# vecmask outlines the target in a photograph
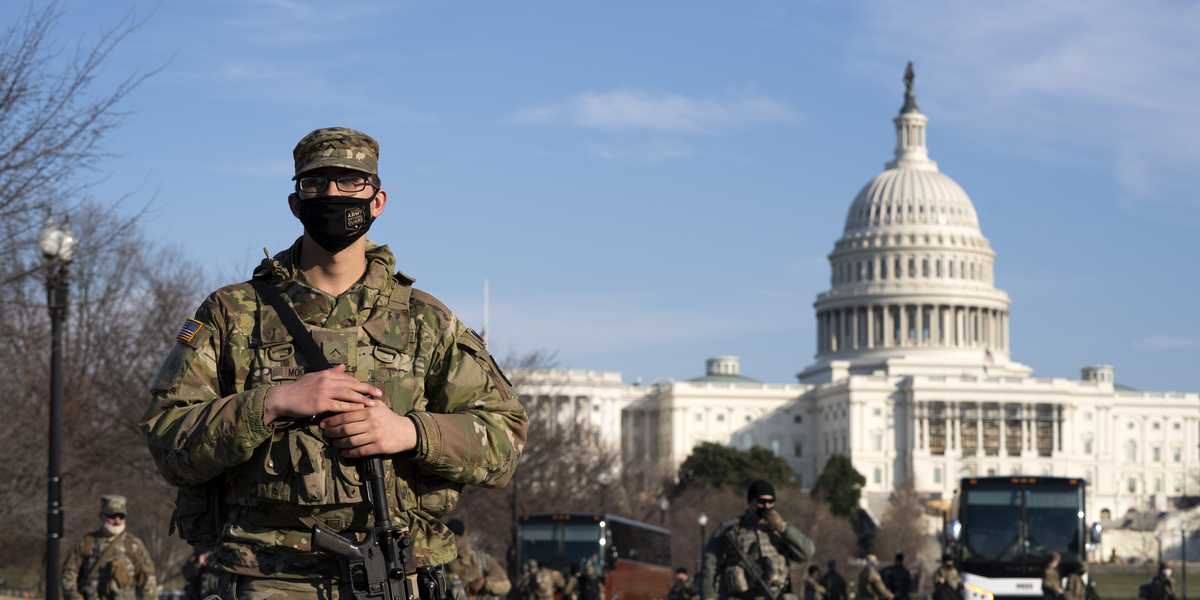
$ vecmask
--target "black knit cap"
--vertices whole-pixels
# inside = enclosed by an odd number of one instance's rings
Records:
[[[463,521],[457,518],[453,518],[446,522],[446,525],[449,530],[457,536],[463,536],[465,532],[465,525]]]
[[[748,501],[752,501],[762,496],[768,496],[775,497],[775,490],[773,486],[770,482],[763,480],[755,480],[748,486],[747,497]]]

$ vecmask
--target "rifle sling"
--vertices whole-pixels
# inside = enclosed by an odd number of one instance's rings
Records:
[[[311,333],[298,317],[294,309],[283,297],[276,286],[267,281],[255,279],[250,282],[264,301],[275,311],[284,327],[291,336],[296,351],[302,357],[307,366],[311,366],[316,371],[325,370],[333,367],[317,344]]]

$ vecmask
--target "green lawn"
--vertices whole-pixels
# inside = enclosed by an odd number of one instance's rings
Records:
[[[1093,575],[1096,582],[1097,590],[1103,600],[1132,600],[1136,598],[1138,587],[1149,579],[1149,574],[1121,573],[1097,573]],[[1186,597],[1195,600],[1200,600],[1200,573],[1189,569],[1188,586]],[[1183,599],[1184,595],[1182,590],[1180,574],[1176,568],[1172,576],[1175,581],[1177,598]]]

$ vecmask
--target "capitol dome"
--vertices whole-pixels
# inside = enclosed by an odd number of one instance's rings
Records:
[[[831,268],[830,289],[817,297],[817,363],[800,375],[801,379],[820,373],[824,379],[835,362],[854,371],[875,372],[901,363],[998,367],[1009,365],[1016,371],[1025,368],[1009,361],[1009,297],[994,285],[995,254],[980,227],[978,215],[967,192],[929,158],[926,143],[927,117],[919,111],[912,85],[911,63],[906,73],[904,103],[894,120],[896,143],[893,159],[858,192],[847,214],[843,234],[828,257]]]

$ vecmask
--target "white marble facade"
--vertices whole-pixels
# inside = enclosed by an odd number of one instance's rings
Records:
[[[960,477],[972,475],[1056,475],[1089,479],[1089,513],[1119,515],[1130,509],[1165,509],[1172,497],[1200,495],[1200,395],[1174,392],[1140,392],[1117,386],[1113,366],[1084,366],[1079,379],[1033,377],[1031,368],[1010,359],[1009,295],[995,286],[993,252],[967,193],[928,158],[925,135],[927,122],[909,87],[895,124],[897,140],[894,159],[860,191],[849,210],[843,232],[830,255],[831,287],[814,301],[816,321],[815,360],[790,384],[764,383],[742,376],[736,357],[709,358],[705,376],[686,381],[665,381],[646,386],[620,386],[620,375],[608,374],[590,395],[625,394],[607,402],[602,423],[608,438],[619,441],[625,461],[652,462],[664,473],[673,473],[698,442],[713,441],[740,447],[763,446],[790,461],[802,485],[809,486],[832,453],[847,454],[867,480],[865,501],[873,513],[881,509],[888,494],[911,473],[917,490],[932,497],[950,498]]]

